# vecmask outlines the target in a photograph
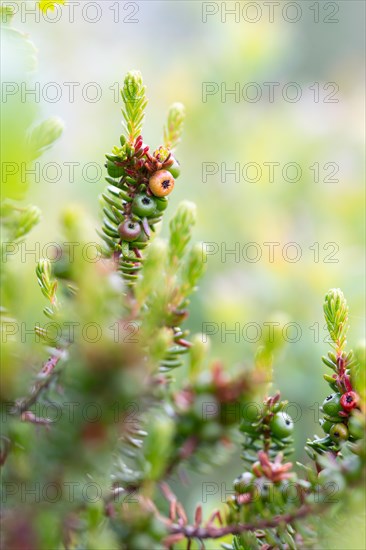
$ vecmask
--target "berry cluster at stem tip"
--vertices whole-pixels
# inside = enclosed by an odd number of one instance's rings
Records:
[[[328,383],[332,391],[325,399],[320,409],[323,416],[319,421],[325,434],[324,438],[317,438],[313,441],[308,441],[307,445],[317,453],[322,454],[330,451],[338,454],[347,442],[352,445],[362,438],[363,432],[363,424],[361,418],[361,412],[359,407],[360,397],[354,387],[356,360],[353,351],[345,351],[348,326],[348,308],[342,292],[338,289],[332,289],[326,294],[324,306],[324,313],[330,338],[332,350],[322,359],[323,363],[333,371],[332,375],[324,374],[324,378]],[[308,453],[314,458],[313,452]]]
[[[174,189],[175,181],[180,175],[180,165],[174,154],[174,150],[180,140],[184,117],[184,107],[178,103],[173,104],[169,111],[167,124],[164,130],[164,143],[151,153],[149,146],[144,143],[141,133],[147,99],[141,75],[138,71],[131,71],[126,75],[121,93],[123,104],[122,111],[126,133],[120,136],[120,145],[113,148],[112,154],[106,154],[107,161],[105,165],[108,175],[105,179],[109,185],[106,191],[102,196],[104,216],[102,230],[99,234],[107,245],[106,256],[113,256],[127,285],[131,287],[136,281],[144,259],[141,251],[147,247],[156,226],[161,220],[168,205],[168,197]]]

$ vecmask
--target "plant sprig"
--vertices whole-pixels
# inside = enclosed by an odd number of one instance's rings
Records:
[[[323,309],[325,318],[330,338],[337,352],[341,352],[345,348],[347,334],[349,326],[348,325],[348,306],[342,291],[339,289],[332,289],[326,294]]]
[[[125,127],[128,137],[129,143],[132,145],[137,137],[141,134],[144,117],[144,112],[147,105],[146,88],[143,84],[142,76],[140,71],[130,71],[125,77],[123,87],[121,91],[121,95],[124,105],[122,112],[125,122]]]
[[[183,128],[185,117],[185,109],[182,103],[177,102],[173,104],[170,108],[168,112],[167,123],[164,127],[164,145],[169,149],[173,150],[176,148],[180,141],[183,130]]]
[[[47,259],[41,259],[37,264],[36,268],[36,272],[38,283],[41,289],[42,294],[50,301],[52,308],[46,308],[44,313],[48,316],[52,316],[58,309],[59,305],[56,292],[57,292],[58,283],[56,279],[52,278],[52,269],[51,262]]]

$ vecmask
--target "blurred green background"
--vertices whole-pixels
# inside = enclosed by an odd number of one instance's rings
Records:
[[[229,249],[255,242],[263,252],[259,262],[237,261],[231,253],[224,262],[219,252],[207,258],[208,271],[192,304],[188,325],[192,332],[201,332],[204,322],[225,323],[229,330],[238,322],[241,330],[247,323],[257,323],[265,334],[264,322],[281,318],[301,329],[297,342],[287,344],[275,361],[275,389],[301,409],[296,435],[297,459],[305,459],[303,449],[307,437],[321,432],[314,415],[327,390],[319,357],[327,351],[322,313],[323,296],[329,287],[342,287],[351,310],[349,344],[354,345],[363,337],[364,315],[364,64],[364,3],[357,1],[327,3],[339,8],[335,16],[325,2],[297,2],[302,14],[297,22],[285,21],[282,2],[274,9],[274,22],[269,22],[268,7],[258,1],[262,15],[256,23],[228,16],[226,22],[220,21],[225,7],[236,3],[209,2],[218,13],[202,21],[203,3],[190,1],[158,1],[119,3],[119,22],[115,22],[117,2],[99,2],[100,12],[82,10],[83,2],[74,8],[74,21],[70,23],[70,6],[56,11],[59,21],[27,14],[23,21],[16,14],[14,26],[29,33],[38,49],[38,69],[31,79],[40,86],[39,117],[58,115],[66,124],[62,138],[39,161],[41,175],[39,183],[31,175],[27,201],[41,207],[43,220],[27,239],[28,250],[61,239],[58,221],[64,207],[74,203],[89,214],[89,241],[99,241],[94,229],[100,224],[98,196],[104,188],[103,178],[93,182],[96,172],[89,163],[95,163],[103,169],[104,155],[117,143],[121,130],[120,103],[115,89],[129,69],[140,69],[147,85],[149,102],[143,140],[154,148],[161,143],[162,125],[168,106],[176,100],[185,103],[187,114],[184,138],[177,155],[182,165],[182,175],[171,198],[168,219],[182,198],[196,202],[199,214],[194,238]],[[23,289],[17,315],[31,327],[40,317],[42,300],[34,274],[35,257],[29,255],[25,264],[17,254],[13,264]],[[219,332],[211,337],[211,357],[221,357],[226,365],[251,364],[256,347],[252,333],[236,342],[234,337]],[[230,90],[239,85],[241,91],[249,81],[259,84],[263,94],[257,103],[229,95],[224,102],[219,92],[202,100],[204,82]],[[257,163],[263,171],[258,182],[239,180],[229,173],[224,181],[221,164],[232,170],[235,164]],[[185,488],[175,482],[174,488],[188,506],[202,500],[202,477],[193,476],[194,483]],[[241,466],[237,458],[225,467],[204,477],[206,481],[224,482],[228,491]],[[328,536],[323,548],[363,548],[360,528],[346,538]],[[301,166],[302,177],[292,183],[282,176],[282,168],[291,161]],[[303,96],[296,102],[286,101],[282,95],[283,85],[295,81]],[[284,245],[296,242],[302,256],[297,263],[284,260],[282,252]],[[218,173],[203,179],[204,163],[217,163]],[[336,102],[323,102],[333,88],[325,88],[329,82],[337,84]],[[272,183],[264,163],[279,162]],[[278,242],[273,261],[269,261],[267,242]],[[207,509],[213,509],[221,499],[219,494],[207,498]],[[273,102],[269,101],[267,82],[277,82]],[[61,93],[60,100],[50,101],[55,95],[49,84],[54,81]],[[52,183],[55,172],[49,163],[58,163],[60,178]],[[76,163],[74,181],[70,181],[68,163]],[[325,163],[336,163],[335,182],[328,181],[333,169]],[[94,102],[95,87],[84,88],[95,82],[102,97]],[[319,182],[314,179],[314,163],[319,163]],[[70,83],[75,83],[74,101],[70,101]],[[319,9],[319,22],[314,22],[316,4]],[[88,18],[101,17],[95,24],[84,19]],[[319,88],[319,102],[314,101],[315,90]],[[339,22],[326,22],[327,16]],[[167,235],[167,222],[161,233]],[[287,19],[296,17],[289,10]]]

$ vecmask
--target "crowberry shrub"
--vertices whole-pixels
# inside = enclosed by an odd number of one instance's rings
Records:
[[[346,505],[349,489],[358,486],[364,472],[365,370],[363,350],[347,351],[348,306],[341,290],[332,288],[325,296],[324,313],[332,349],[322,361],[332,372],[323,376],[332,391],[323,400],[320,422],[325,437],[308,438],[306,448],[310,461],[305,464],[291,462],[296,425],[288,412],[288,402],[270,386],[275,344],[264,340],[252,361],[252,366],[231,371],[220,361],[211,362],[200,335],[191,336],[183,324],[189,314],[189,301],[206,267],[200,244],[190,245],[196,210],[191,202],[183,202],[171,220],[168,241],[156,237],[182,170],[176,152],[183,131],[184,109],[178,102],[169,109],[162,142],[155,150],[145,143],[142,133],[147,99],[141,73],[133,70],[126,75],[121,92],[124,132],[105,161],[107,187],[101,197],[101,235],[103,257],[96,263],[86,263],[81,255],[61,247],[61,266],[53,267],[48,259],[39,260],[35,275],[46,302],[45,317],[64,329],[52,336],[39,326],[34,330],[50,352],[35,376],[26,375],[31,387],[21,398],[11,376],[6,378],[1,396],[5,411],[1,458],[4,474],[3,506],[4,548],[129,549],[212,547],[216,538],[226,550],[319,548],[317,537],[319,519],[335,513],[336,506],[329,498],[329,488],[336,487],[337,502]],[[200,503],[194,510],[185,510],[171,489],[171,482],[182,483],[183,471],[226,464],[230,453],[241,447],[242,470],[233,474],[232,490],[220,508],[205,511]],[[20,197],[10,195],[1,205],[1,220],[6,242],[18,243],[40,219],[38,209],[19,205]],[[28,137],[28,162],[40,155],[61,133],[61,124],[52,119],[32,129],[20,128]],[[114,332],[103,331],[98,343],[75,338],[64,327],[89,323],[96,313],[103,329],[113,324]],[[63,213],[62,230],[70,241],[85,242],[83,218],[72,207]],[[9,342],[4,357],[17,370],[22,357],[14,342]],[[5,294],[5,306],[11,305],[11,295]],[[236,405],[241,416],[230,414]],[[51,419],[50,407],[59,413]],[[174,374],[184,368],[184,378]],[[203,414],[209,405],[210,415]]]

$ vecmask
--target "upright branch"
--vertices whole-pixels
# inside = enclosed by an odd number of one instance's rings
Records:
[[[121,91],[121,95],[124,106],[122,112],[125,121],[124,125],[128,136],[129,145],[133,145],[135,140],[141,133],[144,117],[144,112],[147,105],[147,101],[145,93],[146,89],[143,83],[142,76],[139,71],[130,71],[126,76],[124,80],[124,85]]]
[[[107,246],[106,255],[112,254],[127,286],[131,290],[136,282],[144,260],[143,251],[148,245],[155,230],[155,226],[161,221],[168,204],[167,198],[174,189],[175,181],[180,176],[180,164],[172,154],[172,149],[166,145],[158,147],[151,155],[150,148],[143,142],[142,127],[147,100],[141,74],[137,71],[131,71],[126,76],[121,94],[123,102],[122,110],[126,134],[120,136],[120,146],[114,147],[111,155],[106,155],[107,159],[106,168],[109,175],[106,179],[109,184],[107,192],[103,194],[104,204],[103,210],[104,214],[102,232],[99,233]],[[182,130],[182,117],[177,114],[179,110],[175,109],[175,116],[170,115],[169,132],[173,139],[172,144],[176,145]]]
[[[357,363],[353,350],[346,352],[348,324],[348,306],[341,289],[331,289],[326,295],[323,309],[331,344],[333,350],[328,352],[327,356],[322,357],[323,363],[333,371],[333,375],[323,374],[324,378],[328,383],[332,391],[323,402],[321,409],[324,417],[319,421],[326,436],[322,438],[315,437],[314,441],[308,441],[307,445],[317,453],[322,454],[329,452],[337,454],[344,450],[349,443],[353,443],[359,439],[362,428],[360,424],[359,406],[360,398],[354,387],[354,381]],[[316,454],[308,449],[310,456],[316,461]]]
[[[323,309],[328,331],[333,346],[336,350],[337,354],[341,354],[345,346],[347,334],[349,328],[348,321],[348,307],[342,291],[339,289],[332,289],[326,294]]]
[[[180,103],[174,103],[170,108],[168,114],[167,123],[164,127],[164,144],[167,149],[174,150],[179,143],[181,138],[185,116],[185,111],[184,106]]]
[[[42,259],[37,263],[36,271],[37,279],[43,295],[48,299],[53,307],[57,308],[58,304],[56,292],[57,290],[57,279],[52,279],[51,264],[48,259]]]
[[[167,548],[187,538],[189,548],[193,539],[199,541],[204,549],[204,540],[221,538],[230,534],[234,535],[232,544],[226,543],[222,546],[227,550],[286,548],[296,549],[313,546],[315,533],[308,528],[313,520],[309,519],[304,529],[299,519],[324,512],[327,499],[327,487],[338,487],[337,498],[345,485],[361,477],[365,464],[365,455],[362,440],[365,424],[360,408],[365,407],[354,388],[359,378],[359,369],[352,353],[345,351],[348,322],[348,308],[342,292],[337,289],[328,291],[325,299],[324,312],[334,352],[330,352],[323,362],[334,370],[333,376],[324,375],[334,391],[323,403],[322,410],[324,417],[320,422],[326,436],[308,442],[307,452],[315,462],[315,472],[312,466],[299,464],[307,476],[301,479],[291,463],[283,459],[292,453],[292,435],[295,424],[286,411],[288,403],[280,400],[280,393],[266,397],[262,405],[252,402],[246,403],[242,409],[240,429],[244,436],[242,457],[246,468],[233,482],[233,494],[227,498],[227,511],[214,511],[205,523],[201,506],[196,507],[195,522],[192,526],[187,522],[187,514],[165,486],[164,493],[170,504],[170,518],[161,518],[170,533],[165,540]]]

